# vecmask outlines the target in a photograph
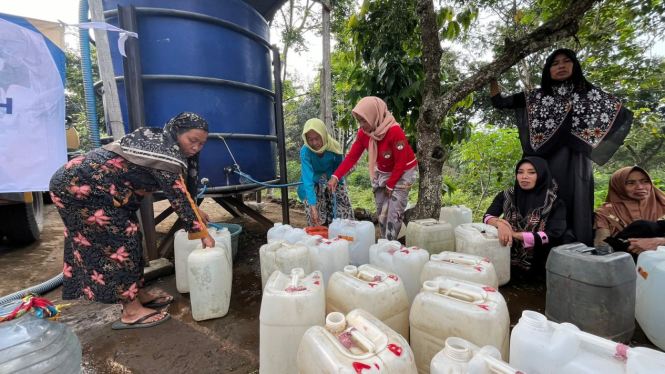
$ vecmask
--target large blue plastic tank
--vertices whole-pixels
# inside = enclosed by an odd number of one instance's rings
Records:
[[[128,6],[132,3],[137,9],[137,17],[146,121],[147,126],[160,126],[182,111],[192,111],[202,116],[209,122],[211,135],[201,154],[200,177],[210,179],[209,188],[227,190],[227,183],[234,187],[242,183],[234,173],[228,179],[223,168],[235,164],[222,139],[212,134],[237,134],[225,139],[242,171],[261,181],[272,181],[277,179],[274,104],[272,89],[270,48],[266,45],[269,38],[269,26],[263,17],[248,5],[239,0],[103,0],[106,22],[118,26],[117,5]],[[122,57],[116,49],[118,33],[108,33],[116,78],[123,75]],[[128,128],[124,81],[118,81],[118,89],[127,132]],[[220,24],[216,20],[228,21],[258,36],[263,42]],[[185,11],[171,14],[164,10]],[[232,82],[246,84],[240,88]],[[204,83],[201,78],[214,78]],[[154,77],[166,75],[173,77]]]

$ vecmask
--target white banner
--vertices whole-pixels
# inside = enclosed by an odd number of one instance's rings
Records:
[[[55,171],[67,162],[65,130],[64,52],[59,47],[40,33],[37,27],[28,20],[0,14],[0,192],[13,192],[44,191],[48,190],[50,178]]]

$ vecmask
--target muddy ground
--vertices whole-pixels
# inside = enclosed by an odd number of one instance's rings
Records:
[[[234,264],[231,303],[228,315],[219,319],[197,322],[192,319],[188,294],[181,295],[176,291],[174,274],[148,283],[147,287],[154,292],[172,294],[177,300],[167,308],[173,319],[164,324],[148,329],[112,331],[109,325],[120,316],[120,307],[82,301],[62,302],[60,287],[44,296],[57,304],[72,303],[63,312],[61,320],[77,334],[83,347],[83,373],[90,373],[257,373],[259,365],[259,315],[261,299],[261,287],[258,249],[265,241],[267,229],[249,218],[236,219],[208,198],[201,207],[216,222],[229,222],[243,226],[237,259]],[[47,205],[45,216],[45,227],[40,241],[28,247],[13,247],[0,242],[0,295],[5,295],[45,281],[62,271],[63,225],[53,205]],[[545,313],[545,287],[537,284],[522,284],[502,287],[501,292],[508,303],[512,327],[516,324],[523,310],[528,309]],[[281,221],[281,205],[267,203],[264,215],[276,222]],[[291,209],[291,224],[297,227],[305,226],[304,211],[297,209]],[[638,327],[630,345],[652,346]],[[173,214],[157,227],[161,240],[176,219]],[[166,201],[155,205],[156,215],[167,207]]]

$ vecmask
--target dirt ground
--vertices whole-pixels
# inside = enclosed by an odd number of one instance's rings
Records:
[[[210,199],[206,199],[201,206],[215,222],[227,222],[239,224],[244,228],[240,237],[238,256],[234,264],[231,302],[228,315],[222,318],[200,322],[194,321],[191,315],[189,297],[176,291],[174,274],[152,281],[147,286],[152,292],[172,294],[177,300],[167,308],[173,319],[161,325],[146,329],[112,331],[109,325],[120,316],[120,306],[99,304],[80,300],[62,302],[60,287],[44,296],[57,304],[72,303],[63,312],[61,321],[76,333],[83,347],[83,372],[92,374],[113,373],[257,373],[259,365],[259,315],[261,299],[260,268],[258,250],[265,241],[267,229],[249,218],[235,219]],[[19,248],[0,242],[0,295],[5,295],[45,281],[62,271],[63,226],[54,205],[47,205],[45,217],[45,226],[41,240],[31,246]],[[522,311],[528,309],[545,313],[545,286],[535,284],[502,286],[500,291],[508,303],[512,327],[517,323]],[[281,205],[267,203],[264,215],[276,222],[281,221]],[[292,226],[301,227],[305,225],[304,211],[291,209],[290,213]],[[653,347],[638,327],[631,343],[635,345]],[[173,214],[157,227],[161,240],[176,219]],[[166,208],[167,202],[163,201],[155,205],[156,215]]]

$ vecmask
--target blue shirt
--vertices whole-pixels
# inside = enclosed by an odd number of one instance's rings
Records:
[[[330,179],[333,174],[344,158],[344,156],[328,151],[323,152],[323,157],[319,157],[316,153],[312,152],[307,146],[303,145],[300,155],[301,159],[301,177],[300,181],[304,183],[299,185],[297,191],[301,201],[307,198],[309,205],[316,205],[316,194],[314,189],[314,185],[324,173],[326,175],[326,179]]]

